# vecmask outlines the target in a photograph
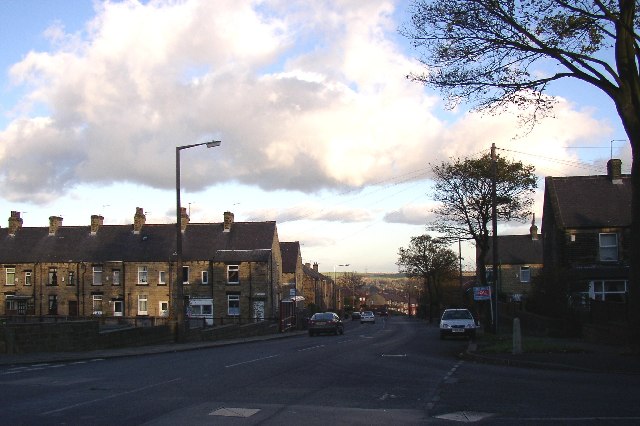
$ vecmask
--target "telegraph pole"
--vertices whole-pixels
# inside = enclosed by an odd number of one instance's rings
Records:
[[[497,171],[497,167],[496,148],[495,143],[492,143],[491,150],[492,174],[491,194],[492,212],[492,274],[493,278],[492,289],[492,296],[490,301],[493,305],[495,299],[495,305],[493,321],[493,332],[497,334],[498,330],[498,296],[497,292],[498,288],[498,249],[497,226],[497,197],[496,193]]]

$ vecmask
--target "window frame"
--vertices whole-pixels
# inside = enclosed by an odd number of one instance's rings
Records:
[[[113,269],[112,272],[112,285],[115,286],[120,286],[121,284],[121,273],[120,269]]]
[[[68,271],[67,282],[66,286],[75,286],[75,272],[73,271]]]
[[[231,264],[227,265],[227,284],[232,285],[239,285],[240,283],[240,265],[238,264]],[[232,282],[232,275],[235,275],[236,280]]]
[[[16,268],[14,267],[6,267],[5,270],[5,285],[10,286],[15,286],[16,284]],[[12,279],[10,279],[10,276],[12,276]]]
[[[531,281],[531,270],[530,266],[525,265],[521,265],[523,266],[520,266],[519,281],[522,283],[530,283]],[[525,278],[526,275],[526,280]]]
[[[148,305],[149,299],[148,295],[144,294],[140,294],[138,295],[137,304],[137,315],[148,315]],[[140,309],[143,308],[145,309]]]
[[[49,267],[48,273],[47,278],[48,276],[47,285],[50,286],[56,286],[58,285],[57,272],[57,268],[55,267]]]
[[[182,284],[189,284],[189,280],[190,268],[188,265],[182,265]]]
[[[92,285],[95,286],[102,286],[103,284],[103,267],[100,265],[94,265],[92,268]]]
[[[599,233],[599,251],[598,253],[600,262],[617,262],[619,259],[619,243],[618,234],[609,232],[610,233],[601,232],[603,233]],[[615,244],[603,244],[603,237],[609,237],[614,235],[615,239]],[[605,258],[607,255],[603,256],[603,254],[610,251],[615,252],[613,258]]]
[[[92,297],[92,315],[95,316],[100,316],[104,315],[103,305],[104,301],[104,298],[102,294],[93,294]],[[98,310],[96,309],[97,305],[100,309]]]
[[[208,285],[209,283],[209,271],[207,270],[202,270],[201,273],[201,283],[204,285]]]
[[[227,316],[238,317],[240,316],[240,295],[238,294],[227,294]],[[232,308],[232,301],[234,305],[238,304]]]
[[[148,285],[148,268],[146,265],[142,265],[137,267],[137,285]]]
[[[24,271],[24,285],[27,286],[31,286],[32,284],[32,279],[33,275],[32,271]]]
[[[162,270],[161,269],[158,273],[158,285],[166,285],[166,271]]]

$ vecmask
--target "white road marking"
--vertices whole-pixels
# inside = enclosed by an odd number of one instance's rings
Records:
[[[280,355],[271,355],[273,356],[269,356],[255,359],[242,362],[228,365],[225,366],[225,368],[228,368],[246,364],[252,363],[268,359],[277,357]]]
[[[320,348],[325,347],[325,345],[319,345],[310,347],[306,348],[300,349],[297,351],[300,352],[312,350]]]

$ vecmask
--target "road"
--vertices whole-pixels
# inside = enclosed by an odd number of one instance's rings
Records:
[[[269,341],[149,356],[0,368],[1,424],[50,425],[88,424],[93,425],[203,425],[360,424],[373,425],[452,424],[476,421],[483,424],[640,424],[640,408],[636,400],[640,394],[640,376],[628,376],[554,371],[492,366],[461,361],[455,355],[466,348],[466,340],[439,341],[437,327],[404,318],[391,318],[371,324],[347,321],[343,336],[294,337]]]

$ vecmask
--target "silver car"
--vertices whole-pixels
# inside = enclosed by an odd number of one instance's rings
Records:
[[[444,339],[448,336],[467,336],[471,338],[475,338],[477,325],[473,316],[468,309],[446,309],[443,313],[440,322],[440,338]]]
[[[365,311],[361,313],[360,320],[361,324],[362,324],[366,322],[374,323],[375,325],[375,314],[371,311]]]

